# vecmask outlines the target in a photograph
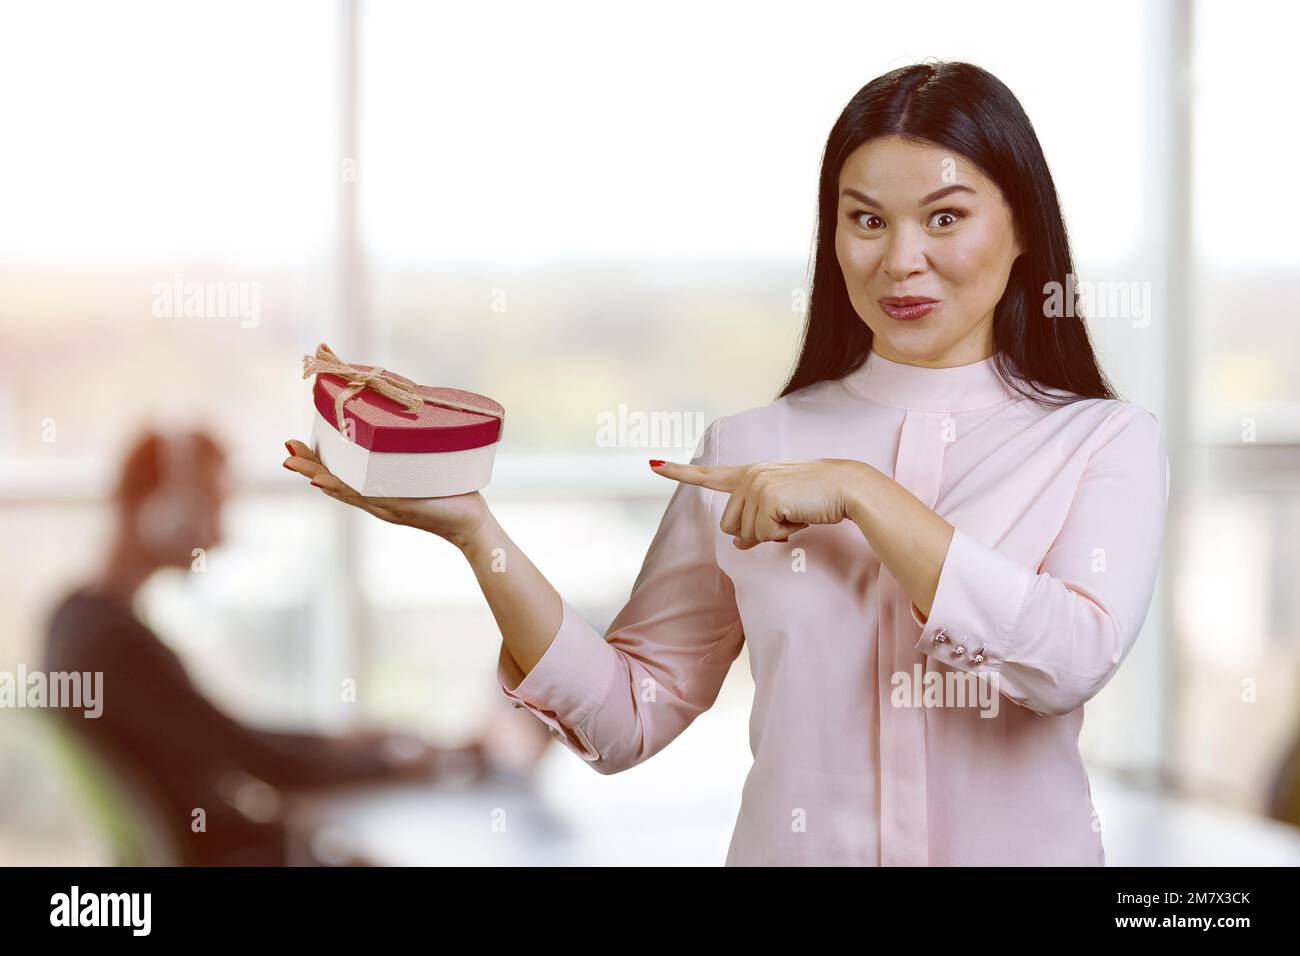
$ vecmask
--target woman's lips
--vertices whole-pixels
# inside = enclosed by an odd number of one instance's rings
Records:
[[[915,297],[901,298],[888,298],[880,300],[881,309],[889,316],[897,320],[906,321],[920,319],[932,312],[939,303],[938,301]]]

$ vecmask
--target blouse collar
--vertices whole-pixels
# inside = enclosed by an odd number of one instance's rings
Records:
[[[965,365],[935,368],[918,366],[892,361],[871,350],[862,364],[841,379],[850,389],[864,397],[889,405],[920,411],[956,411],[987,407],[1018,397],[1019,393],[1007,386],[998,374],[995,365],[996,355]]]

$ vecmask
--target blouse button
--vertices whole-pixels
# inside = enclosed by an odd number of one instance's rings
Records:
[[[940,628],[934,633],[933,642],[937,644],[943,643],[948,640],[946,629]]]
[[[954,657],[960,657],[965,653],[965,649],[964,645],[958,644],[953,649],[952,653]]]
[[[515,701],[510,702],[514,708],[518,709],[524,706],[521,702]]]
[[[972,663],[978,664],[984,662],[984,653],[985,647],[983,644],[980,649],[975,652],[971,659]]]

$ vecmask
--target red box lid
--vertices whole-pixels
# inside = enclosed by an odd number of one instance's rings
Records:
[[[344,420],[353,422],[353,440],[362,447],[375,452],[441,452],[471,449],[491,444],[500,438],[503,420],[491,415],[426,403],[413,411],[367,387],[344,403]],[[331,373],[317,373],[313,389],[314,404],[324,419],[337,430],[335,397],[348,387],[347,380]],[[419,393],[433,399],[444,398],[480,406],[504,415],[504,407],[486,396],[455,388],[421,386],[386,368],[385,374],[415,387]],[[370,370],[373,366],[356,364],[357,369]]]

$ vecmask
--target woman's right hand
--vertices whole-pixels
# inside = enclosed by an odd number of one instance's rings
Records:
[[[284,466],[309,478],[312,484],[331,497],[354,506],[391,523],[410,526],[438,535],[463,549],[488,516],[487,505],[479,492],[436,498],[396,498],[363,496],[331,474],[307,445],[297,440],[286,441],[291,457],[285,460]]]

